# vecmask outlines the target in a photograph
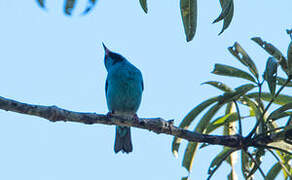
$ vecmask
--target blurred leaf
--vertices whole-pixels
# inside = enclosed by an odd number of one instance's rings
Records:
[[[89,13],[93,8],[95,5],[97,1],[98,0],[88,0],[87,6],[83,12],[82,14],[85,15]]]
[[[250,84],[247,84],[240,86],[236,88],[235,87],[235,91],[230,93],[229,92],[225,93],[221,96],[219,96],[219,103],[225,104],[226,103],[231,101],[236,100],[247,93],[249,91],[256,87],[255,85],[248,83]]]
[[[199,133],[203,133],[208,124],[215,114],[223,105],[217,103],[208,110],[201,119],[195,129],[195,131]],[[184,156],[182,165],[190,172],[196,151],[198,147],[199,143],[195,142],[189,142],[186,149]]]
[[[286,117],[290,117],[288,116],[292,115],[292,111],[286,111],[288,112],[283,112],[276,115],[273,115],[273,117],[271,117],[273,121]]]
[[[264,41],[259,37],[256,37],[252,38],[252,40],[262,47],[264,50],[277,59],[282,68],[287,75],[288,73],[287,61],[286,59],[281,52],[281,51],[278,50],[275,46],[270,43],[268,43],[265,41]]]
[[[45,0],[36,0],[38,5],[42,8],[45,9]]]
[[[292,41],[291,41],[288,47],[287,55],[288,59],[288,67],[289,75],[292,76]]]
[[[145,13],[147,14],[148,10],[147,5],[147,0],[139,0],[141,6]]]
[[[260,167],[262,157],[264,156],[265,152],[263,148],[257,148],[254,153],[255,154],[255,158],[253,159],[257,162],[255,163],[253,162],[254,165],[250,171],[247,177],[247,179],[251,178],[254,174]]]
[[[215,81],[209,81],[202,83],[203,86],[203,84],[207,84],[215,87],[225,92],[233,92],[233,90],[225,84],[221,82]]]
[[[66,0],[65,2],[64,13],[70,16],[71,14],[72,16],[72,12],[76,3],[76,0]]]
[[[240,61],[243,65],[247,66],[249,70],[256,78],[257,79],[259,78],[258,71],[256,67],[256,66],[252,60],[246,52],[240,45],[239,43],[235,42],[233,46],[228,48],[229,52]]]
[[[225,29],[227,29],[229,26],[232,20],[234,12],[234,5],[233,0],[220,0],[220,4],[222,9],[222,11],[218,18],[213,21],[213,23],[216,23],[222,20],[223,20],[223,27],[220,33],[219,34],[219,35],[223,33]]]
[[[276,86],[277,69],[278,65],[277,60],[273,57],[269,57],[266,64],[266,68],[264,74],[264,78],[267,82],[271,93],[273,95],[275,94]]]
[[[292,102],[292,96],[280,94],[280,95],[277,96],[273,102],[274,103],[280,105],[284,105],[288,103]],[[270,93],[264,92],[262,92],[261,95],[261,99],[265,101],[270,101],[274,98],[273,97]],[[247,97],[252,98],[258,98],[258,94],[257,92],[255,93],[251,93],[247,94]]]
[[[214,97],[205,101],[198,105],[188,113],[184,119],[182,121],[179,126],[179,128],[187,129],[193,120],[206,108],[212,104],[218,101],[218,97]],[[178,150],[181,142],[181,138],[175,137],[174,138],[172,145],[172,151],[175,157],[179,156],[178,155]]]
[[[292,102],[287,104],[286,104],[277,109],[271,113],[267,119],[269,120],[270,119],[274,119],[274,117],[277,117],[284,112],[290,109],[292,109]]]
[[[218,128],[221,127],[229,122],[233,122],[237,120],[238,120],[238,118],[237,113],[234,112],[232,113],[221,116],[216,119],[211,123],[208,126],[206,130],[206,134],[209,134]]]
[[[241,151],[241,167],[242,173],[244,176],[246,180],[247,178],[247,177],[250,173],[251,163],[250,159],[246,153],[242,150]]]
[[[183,177],[182,180],[189,180],[189,177],[187,176],[185,177]]]
[[[276,83],[279,85],[284,85],[287,80],[281,77],[277,77],[277,79]],[[292,81],[291,81],[285,86],[288,87],[292,87]]]
[[[276,153],[277,153],[281,160],[279,162],[282,167],[282,171],[285,178],[286,180],[288,177],[292,178],[291,176],[292,172],[292,168],[290,164],[289,163],[289,162],[292,158],[292,156],[288,154],[283,153],[280,151],[276,151]]]
[[[223,162],[231,155],[231,153],[235,151],[234,149],[228,148],[223,148],[223,152],[222,150],[212,161],[210,166],[209,167],[208,171],[209,177],[206,179],[210,179],[212,176],[220,166],[222,163]]]
[[[195,34],[197,25],[197,0],[180,0],[180,6],[181,14],[183,22],[186,37],[186,41],[188,42],[192,40]]]
[[[266,179],[270,180],[274,180],[281,170],[282,168],[279,162],[273,165],[273,166],[269,171],[266,177]]]
[[[246,79],[253,82],[256,82],[254,78],[248,73],[239,69],[235,68],[231,66],[220,64],[215,64],[214,71],[213,69],[212,73],[219,75],[235,77],[240,78]]]

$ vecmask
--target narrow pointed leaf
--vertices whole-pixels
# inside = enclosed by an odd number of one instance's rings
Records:
[[[288,72],[289,70],[289,75],[292,76],[292,41],[291,41],[288,47],[287,55],[288,59],[288,70],[289,68]]]
[[[37,4],[42,8],[45,9],[45,0],[36,0]]]
[[[271,113],[267,119],[269,120],[270,119],[274,119],[274,117],[277,117],[284,112],[290,109],[292,109],[292,102],[287,104],[286,104],[277,109]]]
[[[234,77],[241,78],[254,82],[256,82],[254,78],[248,73],[239,69],[235,68],[231,66],[220,64],[215,64],[214,70],[211,72],[218,75],[220,75]]]
[[[214,97],[205,101],[198,105],[188,113],[184,119],[182,121],[179,126],[181,128],[187,129],[189,126],[198,115],[205,109],[212,104],[218,101],[218,97]],[[172,144],[172,151],[175,157],[179,156],[178,155],[178,150],[181,142],[181,138],[175,137],[174,138]]]
[[[195,142],[189,142],[185,151],[184,158],[183,156],[183,161],[182,165],[190,172],[191,170],[194,158],[195,155],[198,148],[199,143]],[[210,121],[216,113],[222,106],[222,104],[216,104],[211,108],[209,109],[201,119],[197,126],[196,125],[195,131],[199,133],[203,133]]]
[[[250,172],[250,167],[251,169],[250,164],[251,166],[250,160],[247,154],[242,150],[241,153],[241,166],[242,174],[243,174],[245,178],[246,180],[246,178]]]
[[[277,155],[279,156],[281,160],[279,162],[282,167],[282,171],[284,176],[284,179],[288,179],[288,177],[292,178],[291,176],[292,172],[292,168],[289,163],[289,162],[292,158],[292,156],[288,154],[283,153],[279,151],[276,151]]]
[[[214,20],[213,24],[214,23],[216,23],[222,20],[223,20],[223,27],[221,31],[218,35],[222,34],[224,31],[224,30],[228,28],[232,20],[234,12],[234,5],[233,0],[220,0],[220,4],[222,9],[222,11],[218,18]]]
[[[217,88],[225,92],[233,92],[233,90],[225,84],[221,82],[217,81],[209,81],[202,83],[203,86],[203,84],[207,84]]]
[[[279,85],[284,85],[285,84],[287,80],[283,78],[278,76],[277,79],[276,83]],[[290,81],[287,85],[286,83],[286,87],[292,87],[292,81]]]
[[[147,4],[147,0],[139,0],[141,6],[145,13],[147,14],[148,10]]]
[[[266,177],[266,179],[270,180],[274,180],[277,176],[281,170],[282,168],[279,162],[273,165],[273,166],[269,171]]]
[[[85,9],[82,14],[85,15],[89,13],[93,8],[97,2],[97,0],[88,0],[87,7]]]
[[[237,120],[238,120],[237,113],[229,113],[231,114],[227,114],[223,116],[221,116],[213,121],[213,122],[209,124],[206,130],[206,134],[209,134],[218,128],[219,128],[227,124],[228,123],[233,122]]]
[[[288,112],[283,112],[276,114],[273,115],[273,117],[269,117],[274,121],[275,121],[282,118],[289,117],[292,115],[292,111],[286,111]]]
[[[262,40],[260,37],[256,37],[252,38],[252,40],[262,47],[264,50],[277,59],[281,67],[284,71],[287,75],[288,73],[288,67],[286,58],[285,58],[281,52],[282,51],[280,51],[273,45],[272,44]]]
[[[76,0],[66,0],[65,2],[64,13],[68,15],[72,15],[72,12],[76,3]]]
[[[180,0],[180,7],[183,24],[186,37],[186,41],[188,42],[192,40],[196,32],[197,22],[197,0]]]
[[[209,176],[208,178],[209,180],[212,176],[220,166],[228,157],[228,156],[232,155],[230,154],[236,150],[229,148],[223,148],[223,151],[222,151],[213,159],[209,168],[208,171]]]
[[[258,71],[254,62],[253,61],[246,52],[240,45],[239,43],[235,42],[234,45],[228,48],[229,52],[240,61],[243,65],[247,66],[249,70],[256,78],[257,79],[259,78]]]
[[[280,95],[277,96],[273,102],[274,103],[280,105],[284,105],[288,103],[291,103],[292,101],[292,96],[280,94]],[[264,92],[262,92],[261,95],[261,99],[265,101],[270,101],[274,98],[273,97],[270,93]],[[247,97],[252,98],[258,98],[258,93],[251,93],[247,94]]]
[[[235,87],[235,91],[230,93],[228,92],[225,93],[221,96],[219,96],[219,103],[224,104],[230,102],[234,100],[236,100],[247,93],[249,91],[256,87],[255,85],[248,83],[250,84],[247,84],[240,86],[236,88]]]
[[[273,95],[275,94],[276,86],[277,69],[278,65],[277,61],[274,57],[270,57],[270,59],[269,57],[266,64],[266,68],[264,74],[264,78],[267,82],[271,93]]]

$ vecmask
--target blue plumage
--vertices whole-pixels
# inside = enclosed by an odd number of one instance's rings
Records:
[[[137,117],[136,113],[138,109],[141,102],[143,88],[143,80],[142,75],[139,69],[138,69],[125,58],[119,54],[115,53],[111,51],[103,44],[105,51],[105,66],[108,73],[106,81],[106,88],[105,86],[107,105],[110,113],[117,114],[126,115],[133,118]],[[114,149],[116,153],[120,151],[128,153],[132,151],[132,147],[130,129],[129,127],[117,126],[116,129],[116,133],[115,144]]]

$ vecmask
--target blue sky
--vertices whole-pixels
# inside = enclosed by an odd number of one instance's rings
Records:
[[[265,40],[271,42],[286,54],[289,40],[285,30],[292,27],[292,1],[286,0],[279,2],[268,0],[247,1],[235,1],[235,14],[230,27],[221,36],[217,36],[221,29],[222,24],[210,24],[220,13],[219,1],[199,1],[198,24],[197,34],[192,42],[186,43],[181,20],[178,1],[159,1],[149,0],[149,13],[145,14],[139,5],[139,0],[129,1],[100,0],[92,12],[85,16],[79,15],[85,6],[86,0],[79,0],[73,16],[69,17],[63,14],[63,2],[47,0],[47,11],[41,10],[33,0],[29,1],[0,1],[0,54],[1,64],[0,79],[1,83],[0,96],[34,104],[54,105],[75,111],[105,113],[107,112],[104,88],[106,73],[103,62],[104,53],[101,43],[103,42],[112,50],[120,53],[126,57],[142,71],[145,88],[142,103],[138,112],[139,117],[161,117],[165,119],[175,119],[175,125],[196,105],[203,100],[220,92],[214,88],[200,85],[202,82],[215,79],[230,83],[235,88],[240,81],[215,76],[210,73],[215,63],[222,63],[242,67],[227,51],[227,47],[238,41],[255,61],[262,73],[269,55],[249,39],[259,35]],[[86,125],[74,123],[53,123],[39,118],[8,112],[0,111],[0,167],[1,171],[0,179],[60,180],[67,179],[75,180],[84,179],[129,179],[154,180],[159,179],[176,180],[187,174],[181,163],[183,151],[180,151],[178,160],[172,155],[170,147],[173,137],[165,135],[158,135],[148,131],[137,129],[132,130],[134,152],[128,155],[113,153],[114,127],[101,125]],[[208,167],[212,158],[222,147],[212,146],[199,151],[195,159],[191,175],[192,179],[206,179]],[[215,175],[213,179],[225,179],[229,169],[225,163]],[[186,146],[185,142],[181,150]]]

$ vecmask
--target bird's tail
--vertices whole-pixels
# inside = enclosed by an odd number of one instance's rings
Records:
[[[118,153],[120,151],[125,152],[127,153],[132,152],[132,147],[131,136],[130,127],[120,126],[116,126],[116,131],[115,142],[114,149],[115,153]]]

